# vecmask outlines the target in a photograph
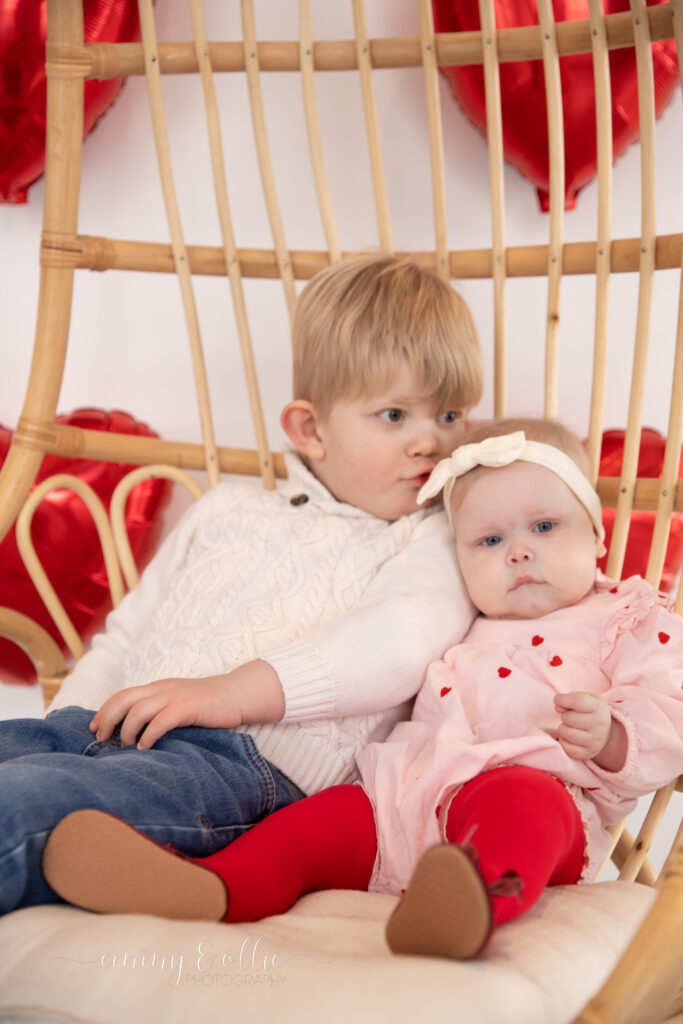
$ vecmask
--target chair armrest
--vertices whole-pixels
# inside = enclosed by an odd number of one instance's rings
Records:
[[[23,614],[5,607],[0,607],[0,636],[8,639],[17,644],[32,661],[36,669],[43,694],[43,699],[46,707],[52,701],[68,671],[64,657],[58,645],[45,629]]]

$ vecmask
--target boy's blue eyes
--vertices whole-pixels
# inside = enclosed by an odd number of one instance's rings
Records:
[[[379,416],[389,422],[394,423],[401,422],[405,417],[404,411],[398,408],[389,408],[379,412]],[[448,424],[454,423],[460,419],[461,415],[460,411],[456,410],[452,410],[438,417],[438,421]]]
[[[492,535],[483,539],[482,544],[487,547],[493,547],[499,544],[502,538],[496,535]]]

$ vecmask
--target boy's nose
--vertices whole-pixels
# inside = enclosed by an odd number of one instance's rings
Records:
[[[416,429],[408,444],[408,451],[409,455],[426,456],[437,454],[439,450],[437,434],[433,426],[431,427],[426,426],[420,429]]]

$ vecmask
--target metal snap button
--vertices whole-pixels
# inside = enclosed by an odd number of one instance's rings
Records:
[[[302,493],[293,496],[290,500],[290,504],[294,506],[299,506],[304,504],[308,502],[309,498],[307,494]]]

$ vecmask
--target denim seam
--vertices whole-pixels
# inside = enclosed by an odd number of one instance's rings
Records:
[[[266,792],[267,809],[265,813],[270,813],[274,804],[275,796],[275,784],[271,773],[265,760],[258,750],[252,737],[243,735],[241,737],[245,753],[253,768],[257,771],[261,778]]]

